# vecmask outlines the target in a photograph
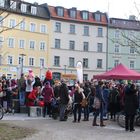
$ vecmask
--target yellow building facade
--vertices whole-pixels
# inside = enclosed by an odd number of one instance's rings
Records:
[[[36,4],[32,4],[25,2],[21,2],[21,0],[18,4],[16,1],[12,1],[12,2],[16,3],[16,8],[11,10],[11,9],[4,12],[0,15],[0,69],[0,75],[5,74],[8,78],[10,77],[15,78],[19,78],[21,73],[25,73],[25,75],[27,75],[29,70],[32,69],[34,73],[34,75],[43,78],[48,66],[49,62],[49,45],[50,47],[49,36],[51,27],[49,18],[49,14],[46,9],[47,9],[47,5],[43,6],[42,6]],[[21,8],[23,4],[26,7],[28,11],[24,12],[23,12]],[[29,14],[29,7],[30,5],[30,10],[34,8],[34,12],[32,16],[32,12],[31,10]],[[19,12],[16,12],[18,7],[19,4],[20,6]],[[4,8],[5,7],[0,7],[2,12]]]

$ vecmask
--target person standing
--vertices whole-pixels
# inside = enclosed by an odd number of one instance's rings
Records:
[[[132,84],[128,87],[127,88],[126,92],[125,90],[124,104],[125,120],[125,130],[127,131],[131,130],[129,131],[131,132],[135,131],[134,126],[134,119],[136,114],[136,110],[137,110],[139,106],[137,93],[138,91],[136,90],[136,86],[133,84]]]

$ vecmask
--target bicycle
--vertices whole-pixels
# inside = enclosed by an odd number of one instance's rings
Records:
[[[118,113],[117,116],[117,122],[119,126],[124,128],[125,126],[125,115],[124,111],[122,111]],[[135,118],[134,122],[136,126],[140,126],[140,110],[138,110],[136,115]]]
[[[4,111],[2,105],[0,103],[0,121],[2,119],[4,115]]]

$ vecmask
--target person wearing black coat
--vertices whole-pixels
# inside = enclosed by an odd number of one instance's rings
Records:
[[[137,110],[139,106],[137,92],[136,88],[134,84],[132,84],[128,87],[126,87],[124,100],[124,104],[125,120],[125,129],[126,131],[130,130],[130,132],[135,131],[134,126],[134,120],[136,113]]]

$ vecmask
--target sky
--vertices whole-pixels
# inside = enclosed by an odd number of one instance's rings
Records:
[[[129,17],[129,15],[135,15],[139,20],[140,18],[140,0],[29,0],[23,0],[32,3],[36,2],[40,4],[45,3],[52,6],[62,6],[66,8],[70,8],[75,7],[78,9],[76,10],[87,10],[91,12],[99,11],[103,12],[107,12],[110,18],[112,17],[117,18],[121,18],[128,19]]]

